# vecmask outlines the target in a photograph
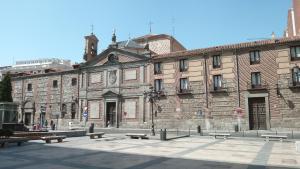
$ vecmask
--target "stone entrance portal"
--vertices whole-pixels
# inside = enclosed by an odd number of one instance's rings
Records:
[[[117,124],[117,120],[116,116],[117,118],[116,106],[116,102],[106,102],[106,127],[115,127]]]
[[[265,98],[263,97],[259,97],[261,98],[249,98],[249,122],[250,130],[266,130],[267,128],[266,119],[266,109]]]

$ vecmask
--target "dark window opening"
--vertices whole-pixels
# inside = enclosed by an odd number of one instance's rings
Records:
[[[249,53],[250,57],[250,63],[251,65],[255,64],[259,64],[260,62],[260,51],[256,50],[257,51],[252,51]]]
[[[161,74],[162,73],[161,66],[161,62],[157,62],[155,63],[154,64],[154,74]]]
[[[188,70],[188,64],[187,59],[181,59],[180,62],[180,72],[183,72]]]
[[[216,55],[214,56],[213,57],[213,68],[220,68],[221,66],[221,59],[220,55]]]

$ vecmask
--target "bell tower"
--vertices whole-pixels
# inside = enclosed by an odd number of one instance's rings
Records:
[[[85,37],[85,41],[86,41],[85,45],[84,60],[88,62],[89,61],[93,59],[93,58],[97,56],[97,49],[98,41],[99,41],[97,37],[92,33],[90,34],[92,35],[86,36]]]

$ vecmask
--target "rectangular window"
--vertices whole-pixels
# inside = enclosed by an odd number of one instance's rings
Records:
[[[186,78],[180,78],[180,92],[184,92],[188,90],[188,79]]]
[[[250,54],[250,65],[257,64],[261,63],[260,62],[260,51],[256,50],[254,51],[250,51],[249,56]]]
[[[291,47],[290,51],[291,53],[291,59],[292,61],[296,60],[300,60],[300,46],[294,46],[296,47]]]
[[[76,86],[77,84],[77,78],[72,78],[72,86]]]
[[[27,91],[32,91],[32,84],[30,83],[28,84],[27,85]]]
[[[161,74],[162,73],[161,66],[161,62],[157,62],[155,63],[154,64],[154,74]]]
[[[188,64],[187,59],[181,59],[180,62],[180,72],[184,72],[188,70]]]
[[[57,88],[58,86],[58,81],[57,80],[53,80],[53,88]]]
[[[213,79],[214,90],[218,90],[222,88],[222,76],[220,75],[215,75],[214,74]]]
[[[213,57],[213,68],[220,68],[221,66],[221,59],[220,55],[216,55],[214,56]]]
[[[300,85],[300,71],[299,67],[296,67],[292,69],[292,73],[293,85],[296,86]]]
[[[154,87],[155,91],[162,91],[162,87],[163,89],[162,84],[162,79],[155,79],[154,84],[155,82],[154,86],[155,85]]]
[[[255,72],[251,73],[251,80],[252,88],[253,88],[261,86],[261,76],[260,72]]]

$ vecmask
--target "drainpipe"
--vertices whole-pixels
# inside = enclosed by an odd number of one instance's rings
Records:
[[[205,75],[205,88],[206,92],[205,90],[206,96],[206,108],[208,108],[209,107],[208,102],[208,79],[207,64],[207,57],[208,56],[204,55],[204,61]]]
[[[238,107],[241,107],[240,102],[240,75],[239,64],[239,60],[237,52],[237,49],[235,49],[236,64],[237,66],[237,86],[238,100]]]

